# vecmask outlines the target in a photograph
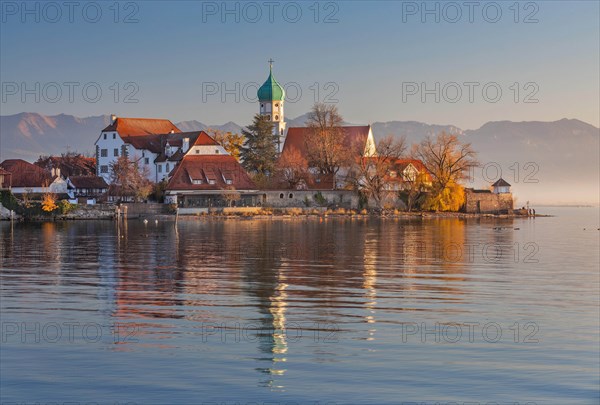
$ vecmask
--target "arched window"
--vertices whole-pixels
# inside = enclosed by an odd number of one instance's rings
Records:
[[[294,198],[293,197],[293,193],[290,193],[289,196],[290,199]]]
[[[279,120],[279,116],[277,115],[275,115],[275,120],[278,121]]]
[[[282,193],[280,193],[280,197],[279,195],[280,199],[282,199],[284,198],[284,194]]]

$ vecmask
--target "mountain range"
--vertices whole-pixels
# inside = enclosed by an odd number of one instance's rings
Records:
[[[474,180],[468,185],[481,188],[501,176],[513,185],[513,191],[518,199],[517,204],[524,205],[527,200],[538,203],[598,203],[600,192],[600,130],[592,125],[575,119],[562,119],[554,122],[529,121],[525,122],[499,121],[487,123],[475,130],[464,130],[452,125],[434,125],[411,121],[398,121],[376,122],[371,124],[376,139],[391,135],[397,137],[404,136],[409,144],[417,143],[427,136],[443,131],[455,134],[465,142],[471,142],[483,167],[474,170]],[[68,150],[90,153],[94,151],[94,144],[102,129],[109,124],[110,116],[104,115],[81,118],[64,114],[49,116],[33,113],[21,113],[13,115],[0,116],[0,160],[17,157],[33,162],[41,155],[59,154]],[[183,131],[192,131],[210,128],[239,133],[243,127],[233,122],[220,125],[208,125],[196,120],[175,123]],[[304,125],[308,114],[287,121],[288,127]]]

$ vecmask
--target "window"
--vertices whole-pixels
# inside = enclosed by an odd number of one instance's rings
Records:
[[[116,139],[116,133],[113,133],[113,139]]]
[[[201,152],[199,151],[201,150],[197,149],[195,150],[196,154],[199,154]]]
[[[280,193],[279,198],[282,199],[284,198],[284,194],[282,193]]]
[[[293,194],[291,192],[289,195],[290,200],[291,199],[293,198]]]
[[[198,179],[195,179],[191,182],[195,185],[199,185],[202,184],[202,180]]]
[[[229,179],[227,181],[226,179],[226,184],[231,185],[233,184],[233,181]]]
[[[162,166],[160,163],[158,166],[158,173],[162,173]]]
[[[215,180],[209,180],[209,184],[213,185],[216,184]]]
[[[277,103],[276,102],[275,107],[279,107],[279,104]]]
[[[119,150],[120,149],[116,148],[114,150],[114,156],[117,157],[119,156]]]
[[[106,149],[101,149],[101,157],[107,157],[108,155],[108,150]]]
[[[166,165],[166,172],[169,172],[170,170],[170,165],[168,162]]]
[[[280,119],[279,118],[278,115],[275,115],[275,119],[276,121]]]
[[[103,139],[106,140],[107,139],[107,135],[105,132],[103,135]]]
[[[103,173],[108,173],[108,167],[107,165],[103,165],[101,166],[100,167],[100,172]]]
[[[145,158],[144,160],[144,164],[147,165],[149,165],[149,158]]]
[[[215,154],[219,154],[219,149],[215,149]]]

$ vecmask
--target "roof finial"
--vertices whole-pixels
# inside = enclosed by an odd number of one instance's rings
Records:
[[[274,62],[274,61],[271,57],[268,61],[270,66],[270,70],[272,70],[272,65]]]

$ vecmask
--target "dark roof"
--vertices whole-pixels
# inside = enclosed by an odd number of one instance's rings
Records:
[[[167,143],[171,146],[182,147],[184,138],[189,138],[189,143],[190,147],[195,144],[199,138],[206,138],[218,145],[218,143],[203,131],[194,131],[190,132],[168,133],[158,134],[154,134],[142,136],[122,136],[123,141],[132,145],[134,148],[148,150],[153,153],[162,154]],[[159,162],[165,160],[157,160]],[[209,142],[205,140],[204,142]]]
[[[179,149],[167,159],[170,161],[180,161],[184,156],[185,155],[181,148]]]
[[[58,168],[60,169],[60,173],[63,177],[76,176],[88,176],[96,174],[96,159],[91,157],[87,157],[80,155],[73,156],[51,156],[39,159],[34,164],[47,171]]]
[[[102,177],[98,176],[72,176],[68,178],[72,184],[78,189],[107,189],[108,185]]]
[[[341,140],[347,147],[357,148],[356,153],[362,156],[365,148],[370,128],[370,126],[345,126],[341,127],[343,136]],[[307,155],[305,139],[314,130],[309,127],[292,127],[288,129],[284,146],[282,151],[282,155],[289,153],[295,148],[302,156],[306,157]]]
[[[257,187],[242,167],[234,157],[229,155],[190,155],[184,157],[180,164],[175,168],[166,189],[171,191],[182,190],[222,190],[232,187],[239,190],[256,190]],[[191,179],[202,180],[202,184],[193,184]],[[225,182],[225,179],[233,180],[231,186]],[[213,179],[216,184],[209,184],[207,179]]]
[[[169,120],[165,119],[137,118],[117,118],[114,123],[110,124],[101,132],[114,131],[118,132],[121,137],[126,136],[133,136],[157,134],[165,134],[173,131],[176,133],[182,132]]]
[[[503,179],[501,178],[493,184],[491,185],[494,187],[510,187],[511,185]]]
[[[20,159],[9,159],[2,162],[0,165],[3,169],[11,173],[11,183],[12,187],[32,187],[42,187],[50,185],[56,177],[51,176],[50,173],[35,165]]]

